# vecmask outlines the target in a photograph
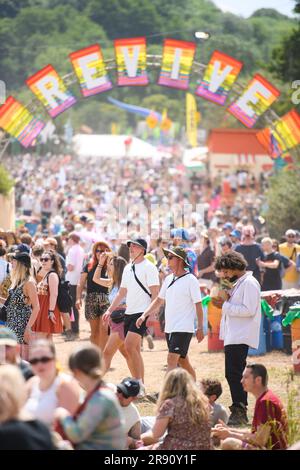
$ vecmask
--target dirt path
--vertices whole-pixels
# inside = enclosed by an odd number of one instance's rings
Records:
[[[207,338],[199,345],[194,337],[191,343],[189,354],[192,365],[195,367],[198,381],[202,378],[217,378],[221,381],[223,388],[223,393],[219,401],[226,406],[231,405],[229,389],[224,374],[224,356],[223,352],[213,353],[207,353]],[[267,367],[269,374],[269,386],[274,392],[280,396],[286,406],[287,402],[287,383],[288,371],[292,369],[291,357],[279,351],[275,351],[262,356],[249,358],[249,362],[257,362],[262,363]],[[156,347],[150,351],[146,341],[144,341],[144,349],[142,353],[145,366],[145,372],[146,392],[149,393],[159,392],[165,373],[167,353],[166,342],[162,339],[154,341]],[[59,336],[54,340],[57,348],[58,358],[64,369],[67,369],[68,356],[78,345],[89,344],[89,324],[82,320],[81,327],[80,340],[73,342],[64,342],[63,337]],[[123,378],[128,376],[129,372],[125,361],[122,355],[118,352],[112,362],[112,367],[106,375],[105,378],[108,382],[117,383]],[[145,415],[154,413],[155,405],[145,400],[139,404],[140,412]],[[249,416],[252,417],[254,402],[254,398],[249,395]],[[295,383],[298,384],[300,391],[300,376],[295,376]]]

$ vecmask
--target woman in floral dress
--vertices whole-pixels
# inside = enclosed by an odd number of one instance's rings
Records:
[[[176,368],[168,373],[165,378],[158,402],[158,412],[153,429],[141,435],[142,441],[146,444],[157,443],[149,447],[144,447],[144,449],[162,450],[211,450],[211,437],[210,439],[211,428],[209,420],[210,410],[208,399],[197,387],[191,375],[182,368]],[[162,440],[158,444],[157,441],[164,436]]]
[[[15,254],[12,258],[12,272],[11,276],[12,282],[7,309],[7,317],[6,326],[12,330],[17,336],[18,342],[21,346],[21,358],[28,359],[28,345],[32,337],[32,327],[37,317],[39,310],[39,302],[35,283],[30,274],[31,264],[31,260],[29,254],[21,252]]]

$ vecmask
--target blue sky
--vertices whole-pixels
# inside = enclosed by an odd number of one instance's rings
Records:
[[[218,7],[224,11],[232,12],[232,13],[246,17],[250,16],[255,10],[262,8],[273,8],[282,13],[289,16],[293,16],[293,8],[296,3],[292,0],[251,0],[247,1],[239,0],[212,0]]]

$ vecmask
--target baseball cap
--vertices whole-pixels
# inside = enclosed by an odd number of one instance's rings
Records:
[[[18,245],[17,246],[17,251],[19,252],[28,253],[28,254],[30,253],[30,249],[29,246],[23,243],[22,243]]]
[[[236,238],[241,239],[241,231],[240,231],[236,229],[235,229],[229,234],[232,236]]]
[[[45,245],[53,245],[57,246],[57,244],[58,244],[56,239],[51,237],[48,237],[44,242]]]
[[[139,394],[140,390],[140,384],[138,380],[129,377],[124,379],[123,379],[121,383],[117,385],[117,391],[121,392],[124,396],[126,398],[132,397],[136,397]]]
[[[141,246],[145,251],[146,254],[147,250],[147,243],[145,239],[139,238],[135,238],[137,239],[128,240],[126,243],[129,248],[131,243]]]
[[[175,229],[175,228],[171,230],[171,238],[179,238],[186,241],[189,241],[189,237],[190,238],[188,230],[183,228],[179,228]]]
[[[233,228],[233,224],[229,222],[227,222],[223,225],[223,229],[228,229],[232,230]]]
[[[17,337],[13,331],[6,327],[2,327],[1,329],[0,327],[0,345],[15,346],[18,344]]]
[[[29,268],[31,267],[31,259],[28,253],[24,252],[15,252],[17,253],[13,254],[12,258],[16,260],[22,264]]]

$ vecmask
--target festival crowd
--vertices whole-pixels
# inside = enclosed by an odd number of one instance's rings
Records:
[[[263,364],[247,363],[248,349],[258,347],[261,316],[261,291],[300,288],[300,232],[289,227],[278,241],[269,236],[267,224],[261,215],[265,202],[260,193],[266,182],[263,177],[258,181],[244,169],[212,182],[202,177],[188,179],[178,159],[155,161],[106,161],[84,163],[75,157],[54,156],[34,157],[28,155],[4,160],[16,181],[16,230],[11,232],[0,229],[0,295],[2,304],[0,334],[0,449],[92,449],[101,450],[145,449],[164,450],[263,449],[282,450],[288,448],[288,424],[286,411],[279,397],[268,388],[268,373]],[[222,312],[220,337],[224,342],[225,374],[232,400],[229,412],[217,401],[222,393],[221,383],[214,377],[203,377],[197,382],[195,370],[189,358],[189,348],[193,335],[200,344],[205,335],[202,298],[210,292],[212,304]],[[160,392],[149,398],[158,403],[156,416],[142,417],[134,402],[147,397],[142,348],[145,339],[150,349],[156,346],[148,319],[159,319],[167,344],[167,368]],[[60,369],[54,341],[56,335],[63,335],[67,342],[80,339],[82,314],[90,326],[90,346],[75,348],[68,360],[69,373]],[[127,362],[129,374],[116,385],[103,380],[118,350]],[[161,229],[175,206],[189,204],[193,207],[188,226],[171,217],[169,233]],[[118,221],[112,215],[113,210],[126,195],[127,210],[121,223],[126,229],[126,236],[120,237]],[[247,393],[254,395],[256,403],[250,432],[241,430],[236,426],[248,426]],[[149,232],[147,212],[153,210]],[[196,204],[201,204],[202,212],[197,214]]]

